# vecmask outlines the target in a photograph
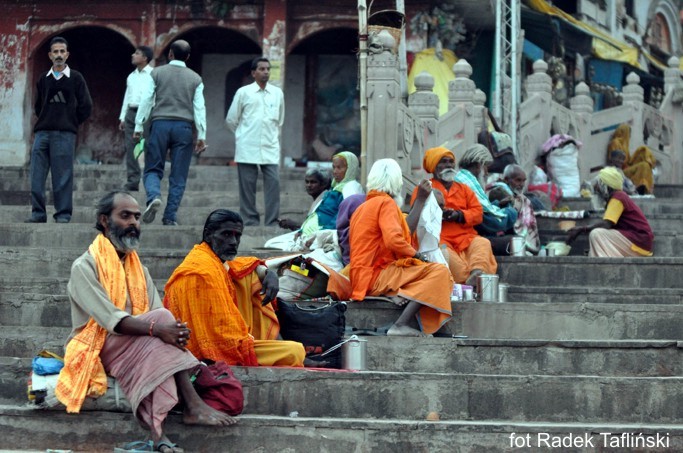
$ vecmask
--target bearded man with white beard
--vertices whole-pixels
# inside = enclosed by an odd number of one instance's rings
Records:
[[[183,422],[187,424],[226,426],[234,424],[237,420],[206,405],[196,392],[190,380],[190,371],[200,364],[186,348],[191,332],[186,323],[174,318],[170,311],[164,309],[150,274],[140,261],[136,251],[139,243],[141,210],[136,200],[127,192],[115,191],[108,194],[98,202],[96,228],[100,232],[84,254],[74,261],[67,289],[70,301],[73,329],[66,344],[65,364],[60,373],[55,394],[69,413],[78,413],[86,397],[100,397],[107,391],[107,375],[115,378],[131,404],[134,414],[142,426],[150,430],[155,451],[170,453],[181,451],[164,433],[164,422],[169,412],[181,398],[184,403]]]
[[[495,274],[497,270],[497,263],[493,254],[490,241],[480,236],[474,227],[482,222],[483,214],[482,206],[474,192],[466,185],[455,181],[456,172],[455,168],[456,164],[455,155],[443,146],[426,150],[423,162],[423,167],[426,172],[433,174],[431,181],[433,188],[442,192],[445,200],[443,215],[440,243],[447,246],[449,267],[455,283],[464,283],[474,286],[478,275],[483,273],[490,274]],[[411,204],[415,202],[417,195],[417,187],[412,195]]]

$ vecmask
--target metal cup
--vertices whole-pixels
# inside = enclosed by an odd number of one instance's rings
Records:
[[[473,290],[471,289],[464,289],[463,300],[473,300]]]

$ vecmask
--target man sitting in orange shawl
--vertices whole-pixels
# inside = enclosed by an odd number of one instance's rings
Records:
[[[483,221],[483,209],[474,192],[467,185],[453,181],[457,172],[455,168],[455,155],[443,146],[426,150],[423,162],[423,167],[426,172],[434,174],[431,181],[434,188],[442,192],[445,199],[445,205],[441,233],[441,243],[447,246],[449,254],[448,258],[450,271],[456,283],[464,283],[474,286],[477,276],[483,273],[490,274],[495,274],[497,270],[497,263],[493,254],[490,241],[478,235],[474,227]],[[412,195],[411,203],[414,203],[417,195],[417,188]]]
[[[367,296],[387,296],[405,308],[399,318],[388,330],[387,335],[406,336],[422,336],[436,332],[450,319],[452,314],[450,296],[453,285],[448,270],[443,264],[423,262],[411,244],[411,237],[408,225],[395,199],[400,197],[402,185],[402,172],[397,162],[392,159],[381,159],[375,162],[368,175],[367,186],[368,192],[366,201],[358,207],[350,221],[350,276],[353,300],[361,301]],[[409,322],[416,315],[421,332],[409,326]]]
[[[168,439],[163,431],[163,424],[169,411],[177,404],[180,396],[184,403],[183,423],[222,426],[234,424],[234,419],[207,406],[197,394],[190,381],[189,370],[200,364],[185,348],[190,335],[190,329],[163,307],[153,282],[146,268],[142,266],[136,251],[139,242],[141,209],[135,199],[128,192],[114,191],[102,198],[97,205],[97,228],[100,232],[87,251],[73,263],[67,290],[71,305],[73,329],[66,345],[65,364],[60,373],[55,393],[57,397],[70,413],[78,413],[86,397],[100,397],[107,391],[107,374],[115,378],[131,404],[136,418],[150,431],[156,451],[173,452],[182,451]]]
[[[186,347],[198,358],[225,362],[231,365],[248,366],[303,366],[305,354],[303,345],[297,342],[277,340],[279,333],[279,324],[270,301],[274,299],[279,289],[277,274],[268,270],[261,260],[251,257],[236,257],[243,229],[243,220],[238,213],[220,208],[209,215],[204,226],[202,242],[194,247],[166,283],[164,304],[174,315],[187,321],[193,333]]]

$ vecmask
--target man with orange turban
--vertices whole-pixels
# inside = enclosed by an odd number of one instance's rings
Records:
[[[474,227],[483,221],[483,209],[475,194],[467,185],[454,181],[457,172],[455,168],[456,163],[454,154],[449,150],[443,147],[436,147],[426,151],[423,161],[423,168],[429,173],[433,174],[432,186],[443,194],[445,201],[440,241],[447,246],[449,254],[448,260],[451,273],[456,283],[475,284],[477,276],[483,273],[490,274],[496,274],[497,266],[492,250],[490,241],[478,235]],[[412,195],[411,204],[415,201],[417,194],[417,188]]]

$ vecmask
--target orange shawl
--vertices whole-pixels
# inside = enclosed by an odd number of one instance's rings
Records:
[[[225,267],[206,242],[194,246],[194,247],[168,280],[165,289],[164,305],[178,318],[187,323],[192,332],[187,348],[199,359],[222,360],[231,365],[252,366],[258,365],[254,349],[254,340],[239,308],[239,294],[254,293],[255,285],[250,288],[238,284],[240,291],[236,289],[231,273],[237,280],[250,275],[259,263],[256,259],[250,258],[235,260],[235,270],[230,272]]]
[[[68,413],[78,413],[86,397],[100,397],[107,391],[107,377],[99,356],[108,332],[91,317],[84,329],[66,345],[65,364],[60,373],[55,393],[60,402],[64,404]],[[112,242],[100,233],[89,247],[89,253],[94,257],[99,280],[114,305],[121,310],[125,310],[127,299],[129,294],[132,307],[132,315],[138,315],[147,312],[149,307],[145,275],[138,256],[136,252],[127,253],[122,264]]]
[[[411,260],[417,251],[411,246],[411,240],[409,228],[400,209],[393,199],[386,193],[375,191],[369,191],[366,202],[359,206],[351,219],[350,232],[350,248],[351,252],[350,271],[350,278],[353,289],[352,300],[363,300],[365,296],[372,288],[374,283],[382,270],[394,262],[397,266],[423,264],[420,260]]]

